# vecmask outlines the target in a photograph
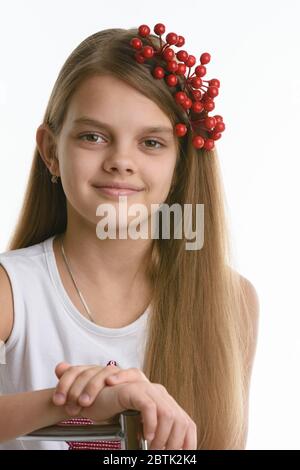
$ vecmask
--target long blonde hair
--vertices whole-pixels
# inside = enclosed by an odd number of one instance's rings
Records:
[[[204,204],[205,217],[204,230],[204,245],[201,250],[189,251],[185,249],[186,239],[158,239],[153,241],[153,253],[149,269],[153,285],[152,312],[150,320],[143,370],[151,382],[163,384],[169,393],[197,424],[198,449],[233,449],[240,441],[245,421],[244,413],[246,396],[244,358],[249,345],[242,330],[248,332],[250,324],[248,316],[244,315],[246,304],[241,287],[239,275],[230,266],[231,252],[225,207],[225,200],[216,148],[210,151],[193,149],[189,132],[180,142],[174,177],[175,185],[169,194],[166,203],[192,204],[193,209],[198,204]],[[71,97],[79,84],[89,76],[109,73],[122,80],[155,102],[170,119],[172,123],[184,122],[186,118],[175,102],[169,87],[160,80],[154,79],[150,73],[151,61],[141,65],[134,60],[130,39],[137,36],[137,28],[127,29],[107,29],[96,33],[85,39],[70,55],[63,66],[54,85],[43,120],[57,137],[60,133]],[[65,231],[67,222],[66,199],[61,183],[51,184],[49,171],[43,161],[36,145],[28,183],[20,216],[8,247],[11,250],[27,247],[43,241],[51,236]],[[152,43],[157,40],[151,35]]]

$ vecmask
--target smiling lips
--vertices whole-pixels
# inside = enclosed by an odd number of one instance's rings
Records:
[[[143,190],[143,188],[139,188],[139,187],[123,183],[110,183],[112,184],[102,185],[95,185],[95,188],[102,192],[103,193],[112,196],[129,195],[134,194]]]

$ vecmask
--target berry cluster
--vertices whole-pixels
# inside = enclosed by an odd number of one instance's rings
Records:
[[[170,46],[182,47],[185,43],[184,37],[171,32],[166,35],[165,42],[162,46],[162,36],[165,32],[165,24],[159,23],[154,26],[154,33],[159,36],[160,46],[158,50],[149,37],[151,29],[146,25],[139,26],[138,31],[139,38],[137,37],[131,39],[130,44],[135,50],[135,58],[139,64],[143,64],[146,60],[157,56],[166,62],[166,67],[155,66],[151,74],[157,79],[164,79],[169,87],[175,87],[178,83],[178,76],[182,76],[184,85],[182,90],[173,93],[175,101],[179,105],[186,111],[193,134],[193,146],[197,149],[203,148],[209,150],[214,149],[214,141],[221,138],[221,134],[225,129],[225,125],[223,121],[223,117],[219,115],[211,116],[207,114],[215,108],[214,99],[219,94],[220,82],[218,79],[205,80],[203,78],[206,74],[206,69],[205,65],[209,63],[211,58],[209,53],[203,53],[200,57],[200,64],[196,66],[194,71],[191,75],[191,70],[196,62],[196,56],[188,54],[185,50],[180,50],[176,53]],[[186,125],[182,123],[178,123],[175,127],[176,136],[182,137],[187,133],[187,129]],[[205,130],[209,138],[205,138],[200,135],[194,135],[195,129],[201,129]],[[198,119],[191,119],[191,111],[202,116]],[[144,45],[141,38],[146,38],[151,45]],[[175,56],[180,62],[174,60]],[[186,74],[188,67],[188,74]]]

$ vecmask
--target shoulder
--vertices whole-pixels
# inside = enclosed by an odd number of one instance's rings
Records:
[[[13,323],[13,297],[12,290],[9,277],[4,267],[0,264],[0,340],[6,341],[10,335],[12,329]]]
[[[251,371],[256,350],[259,326],[260,304],[258,293],[253,283],[248,279],[233,269],[233,273],[238,282],[240,294],[239,325],[239,334],[243,351],[248,378],[250,380]]]
[[[244,416],[243,431],[237,444],[236,449],[240,450],[246,448],[248,429],[249,399],[251,376],[255,358],[257,344],[259,321],[259,315],[260,307],[258,294],[254,286],[251,281],[238,273],[238,279],[242,293],[242,299],[240,311],[241,317],[239,330],[243,353],[244,382],[245,390]]]
[[[256,337],[257,335],[259,319],[260,305],[258,294],[256,289],[250,280],[239,274],[241,288],[244,295],[245,303],[245,307],[247,308],[249,313],[249,317],[253,331],[253,335]],[[243,313],[243,308],[242,311]]]
[[[247,298],[247,299],[253,310],[257,312],[259,309],[259,300],[257,292],[254,286],[251,281],[240,274],[239,275],[241,285],[245,291]]]
[[[241,325],[240,329],[243,348],[243,352],[246,382],[249,388],[257,346],[259,325],[260,305],[258,294],[256,289],[250,280],[239,274],[239,279],[242,292],[241,315]]]
[[[255,326],[257,331],[259,315],[260,307],[260,306],[258,294],[254,286],[251,281],[240,274],[239,275],[240,283],[244,296],[246,302],[246,306],[248,307],[250,313],[250,317],[252,321],[252,325]]]

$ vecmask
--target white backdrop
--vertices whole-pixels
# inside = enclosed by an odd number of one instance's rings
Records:
[[[1,3],[0,30],[0,135],[1,139],[0,230],[0,252],[5,251],[22,202],[34,150],[36,129],[40,123],[56,77],[67,56],[85,38],[96,31],[111,27],[136,27],[145,22],[152,28],[158,22],[165,23],[167,32],[173,31],[184,36],[186,40],[185,49],[198,58],[202,52],[209,52],[212,57],[207,69],[207,78],[218,78],[221,82],[220,94],[215,101],[215,113],[223,115],[226,129],[217,146],[222,168],[236,256],[236,268],[255,285],[260,299],[260,317],[259,336],[251,386],[248,449],[300,449],[299,423],[300,419],[299,401],[300,391],[299,367],[300,353],[299,251],[298,243],[300,239],[298,202],[300,198],[299,130],[300,86],[299,33],[300,1],[259,0],[243,1],[234,0],[207,2],[185,1],[183,5],[170,0],[145,2],[139,1],[53,0],[46,2],[35,0],[11,0]]]

